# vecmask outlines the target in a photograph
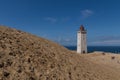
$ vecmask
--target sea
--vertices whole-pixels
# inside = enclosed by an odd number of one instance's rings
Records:
[[[96,51],[108,52],[112,53],[116,53],[120,54],[120,46],[88,46],[87,49],[88,49],[88,53]],[[75,46],[64,46],[70,50],[77,50],[77,47]]]

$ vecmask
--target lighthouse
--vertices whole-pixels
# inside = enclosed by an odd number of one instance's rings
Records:
[[[77,33],[77,53],[78,53],[82,54],[87,53],[87,48],[86,37],[86,33],[87,33],[83,25],[81,25],[79,31]]]

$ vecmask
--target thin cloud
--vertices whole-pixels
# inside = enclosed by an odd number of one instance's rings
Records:
[[[49,22],[54,23],[58,22],[58,21],[62,23],[68,22],[70,19],[69,17],[59,18],[47,17],[45,17],[44,20]]]
[[[92,43],[103,44],[116,44],[120,43],[120,40],[108,40],[104,41],[98,41]]]
[[[56,23],[57,21],[57,19],[52,17],[47,17],[43,19],[52,23]]]
[[[57,38],[55,39],[57,40],[53,40],[56,42],[62,45],[67,46],[71,46],[76,45],[76,40],[72,38],[67,38],[60,36]]]
[[[81,13],[82,17],[85,18],[89,17],[89,16],[93,15],[94,12],[92,10],[86,9],[87,10],[82,10]]]
[[[116,45],[120,45],[120,36],[107,36],[105,37],[106,36],[97,38],[97,40],[93,40],[93,41],[89,43],[92,45],[112,45],[110,46]]]

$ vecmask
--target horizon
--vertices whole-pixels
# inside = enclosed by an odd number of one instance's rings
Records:
[[[18,29],[23,31],[31,33],[40,37],[42,37],[56,42],[64,46],[76,46],[77,37],[76,36],[79,29],[80,25],[83,25],[87,31],[87,40],[88,46],[120,46],[120,22],[119,24],[120,18],[120,9],[119,11],[120,5],[119,6],[120,1],[118,0],[105,0],[107,1],[101,0],[98,1],[94,0],[90,0],[92,1],[86,0],[71,0],[67,1],[61,0],[35,0],[37,1],[31,0],[5,0],[1,0],[0,3],[0,12],[1,10],[0,17],[0,24],[3,25]]]

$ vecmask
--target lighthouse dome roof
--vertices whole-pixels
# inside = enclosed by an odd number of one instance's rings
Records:
[[[82,24],[80,27],[80,31],[85,31],[84,26]]]

